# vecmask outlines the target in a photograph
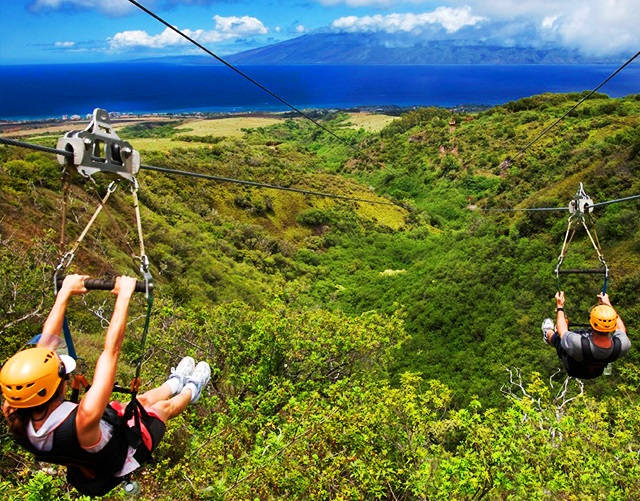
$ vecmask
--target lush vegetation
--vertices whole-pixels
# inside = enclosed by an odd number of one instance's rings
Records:
[[[318,118],[365,153],[359,154],[304,121],[290,120],[245,131],[243,138],[191,133],[177,123],[127,129],[122,136],[163,141],[162,150],[142,151],[146,163],[397,203],[390,207],[207,183],[144,172],[140,177],[146,243],[158,285],[148,359],[143,369],[146,387],[159,384],[183,354],[209,360],[216,369],[208,395],[171,424],[154,462],[139,476],[146,499],[631,499],[640,498],[640,359],[635,349],[615,365],[613,375],[584,385],[559,373],[557,356],[540,341],[540,320],[552,314],[555,282],[552,272],[566,228],[566,213],[487,213],[477,208],[564,206],[582,181],[595,202],[640,193],[640,95],[619,99],[595,95],[519,159],[503,162],[581,98],[580,94],[535,96],[474,114],[455,114],[435,107],[410,111],[376,133],[352,127],[348,115],[330,114]],[[0,327],[3,361],[37,331],[51,303],[49,276],[58,254],[57,233],[61,200],[59,167],[52,156],[4,147],[0,151],[0,271]],[[640,315],[639,201],[598,208],[596,228],[612,271],[611,298],[627,324],[633,342]],[[135,272],[136,237],[129,195],[120,189],[79,252],[74,270],[98,275]],[[0,494],[9,499],[75,498],[58,469],[44,470],[12,445],[3,423]],[[91,366],[100,349],[102,332],[111,302],[108,294],[93,293],[75,300],[69,312],[79,350]],[[79,233],[104,187],[74,177],[66,239]],[[564,280],[570,320],[581,324],[601,285],[596,277]],[[131,377],[143,307],[141,300],[133,306],[131,329],[121,364],[122,382]],[[572,242],[566,265],[592,267],[597,258],[582,233]]]

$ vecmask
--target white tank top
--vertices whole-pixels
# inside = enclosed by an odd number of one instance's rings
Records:
[[[26,429],[28,439],[35,448],[41,451],[50,451],[53,446],[54,433],[57,428],[79,404],[67,401],[64,401],[50,414],[40,428],[36,432],[30,419]],[[83,447],[87,452],[96,453],[103,449],[112,437],[113,429],[112,425],[103,420],[100,421],[101,438],[96,444],[90,447]],[[119,477],[127,475],[139,467],[141,465],[133,458],[136,450],[129,446],[126,459],[121,470],[113,475]]]

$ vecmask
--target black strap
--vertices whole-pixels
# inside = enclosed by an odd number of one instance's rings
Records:
[[[613,339],[613,345],[614,345],[612,353],[608,358],[607,361],[609,363],[613,362],[619,358],[621,350],[621,343],[619,338],[615,337]]]
[[[139,401],[135,397],[130,400],[125,409],[123,417],[125,423],[128,423],[132,417],[134,420],[134,426],[132,427],[127,426],[127,440],[130,446],[136,449],[143,445],[141,423],[141,416],[145,419],[148,415],[146,411]]]
[[[621,350],[621,343],[618,337],[613,337],[612,341],[613,347],[612,353],[606,358],[602,359],[598,359],[594,357],[591,348],[591,343],[588,334],[581,334],[581,342],[583,361],[590,363],[597,363],[606,364],[614,362],[619,358]]]
[[[593,356],[590,345],[590,341],[588,335],[581,334],[581,339],[582,357],[584,362],[594,362],[595,358]]]

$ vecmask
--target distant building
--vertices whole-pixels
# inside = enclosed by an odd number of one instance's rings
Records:
[[[69,120],[68,119],[68,115],[64,114],[63,113],[62,117],[61,117],[63,121]]]
[[[81,116],[76,114],[72,115],[71,116],[69,119],[73,121],[81,120]]]

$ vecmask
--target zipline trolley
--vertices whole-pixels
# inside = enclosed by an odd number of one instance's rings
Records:
[[[583,183],[580,183],[579,188],[574,197],[569,203],[568,208],[570,214],[568,220],[568,224],[560,254],[557,259],[557,263],[554,272],[556,276],[557,284],[557,289],[561,291],[560,282],[560,275],[565,274],[603,274],[603,279],[602,294],[606,293],[609,275],[609,269],[602,252],[592,215],[594,207],[594,203],[584,190]],[[567,254],[569,245],[579,227],[583,227],[596,253],[598,259],[602,267],[589,269],[560,269]]]

